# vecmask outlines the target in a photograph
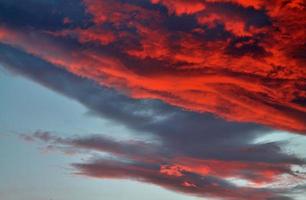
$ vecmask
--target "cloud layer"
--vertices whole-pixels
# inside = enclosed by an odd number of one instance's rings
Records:
[[[102,85],[115,88],[134,98],[143,99],[159,99],[165,102],[191,111],[212,113],[231,121],[254,122],[275,127],[304,133],[306,129],[305,100],[305,48],[305,4],[299,0],[285,2],[280,0],[267,1],[215,0],[195,0],[191,1],[155,0],[148,1],[126,0],[109,0],[104,1],[86,0],[80,2],[76,0],[76,6],[72,8],[64,3],[54,2],[53,9],[63,9],[59,14],[54,12],[55,18],[44,27],[40,22],[3,16],[0,39],[3,43],[15,46],[42,58],[79,76],[91,79]],[[38,15],[27,6],[14,3],[1,3],[2,8],[9,5],[12,11],[19,9],[21,14],[28,13]],[[50,12],[44,3],[32,2],[34,8],[40,8]],[[48,20],[45,15],[40,14],[37,19]],[[83,22],[76,16],[76,12],[83,16]]]

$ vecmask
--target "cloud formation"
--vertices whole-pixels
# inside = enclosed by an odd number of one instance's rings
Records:
[[[98,116],[106,117],[124,125],[140,134],[156,138],[155,140],[122,140],[116,139],[116,132],[113,139],[99,134],[80,137],[63,138],[49,132],[39,131],[32,134],[26,134],[21,137],[29,141],[42,141],[43,147],[49,150],[58,150],[70,154],[93,155],[92,159],[71,165],[76,169],[77,174],[99,178],[133,179],[159,185],[165,188],[189,194],[205,197],[209,196],[227,199],[245,199],[250,193],[256,199],[267,199],[286,195],[296,184],[301,185],[305,178],[303,174],[293,169],[292,166],[299,166],[303,168],[305,161],[281,150],[282,142],[254,143],[255,139],[268,133],[270,129],[252,124],[228,122],[211,116],[182,110],[165,104],[159,101],[147,100],[135,100],[125,96],[111,89],[102,87],[96,84],[92,80],[78,77],[43,60],[6,45],[0,45],[0,58],[2,63],[7,69],[30,78],[49,88],[78,101]],[[237,185],[234,179],[245,180],[245,185]],[[280,185],[275,188],[268,186],[276,183]],[[102,156],[98,154],[106,152],[107,156]],[[282,179],[286,182],[281,184]]]
[[[258,199],[266,200],[270,198],[286,198],[281,194],[286,194],[293,188],[296,183],[301,183],[305,182],[305,178],[303,174],[292,170],[290,166],[293,163],[275,163],[259,162],[231,161],[204,159],[196,159],[191,156],[187,157],[180,157],[182,152],[177,152],[178,149],[170,149],[166,150],[164,145],[132,140],[124,141],[119,141],[99,135],[94,135],[82,137],[64,138],[58,137],[48,132],[37,131],[31,135],[22,135],[23,138],[31,141],[40,140],[47,144],[48,149],[58,150],[70,153],[92,152],[98,152],[109,153],[108,157],[103,156],[101,157],[97,156],[85,163],[76,163],[71,165],[78,170],[76,173],[82,175],[98,178],[123,179],[131,179],[158,185],[168,189],[177,191],[202,197],[218,197],[224,199]],[[285,175],[287,180],[285,185],[281,185],[275,188],[265,185],[280,181]],[[228,180],[235,179],[245,180],[249,183],[242,186]]]
[[[155,141],[122,140],[106,137],[98,134],[79,137],[64,138],[52,133],[40,131],[22,136],[26,140],[41,141],[46,148],[72,153],[83,153],[94,156],[90,160],[72,164],[78,174],[100,178],[132,179],[158,185],[168,189],[203,197],[214,197],[228,199],[289,199],[290,190],[299,191],[305,180],[304,174],[295,170],[293,166],[305,167],[305,161],[283,150],[281,142],[270,142],[254,143],[256,139],[272,131],[272,127],[305,134],[306,128],[305,89],[306,85],[305,56],[305,5],[303,1],[223,0],[88,0],[56,1],[52,2],[29,0],[27,5],[14,0],[0,3],[0,62],[9,70],[27,77],[82,104],[98,117],[105,117],[123,125],[139,134],[153,137]]]
[[[306,129],[305,86],[305,42],[305,3],[299,0],[286,2],[279,0],[272,1],[210,0],[176,1],[168,0],[137,1],[109,0],[103,1],[83,0],[77,10],[84,19],[82,24],[64,4],[66,17],[62,14],[55,19],[62,18],[61,27],[54,28],[44,27],[38,23],[22,22],[15,19],[12,26],[11,19],[5,18],[0,30],[0,42],[20,48],[29,53],[40,57],[79,76],[91,79],[102,85],[114,88],[134,98],[141,99],[158,99],[187,110],[212,113],[231,121],[252,122],[303,133]],[[13,8],[22,10],[27,8],[18,4],[11,3]]]

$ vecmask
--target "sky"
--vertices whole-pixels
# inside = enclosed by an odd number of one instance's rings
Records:
[[[306,65],[305,52],[306,6],[304,0],[251,0],[73,0],[69,1],[53,0],[0,0],[0,199],[9,200],[84,200],[139,200],[202,200],[303,200],[306,195]]]

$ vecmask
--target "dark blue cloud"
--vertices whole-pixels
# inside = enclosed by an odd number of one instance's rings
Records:
[[[91,17],[85,12],[85,8],[81,0],[71,0],[67,1],[57,0],[29,0],[25,1],[15,0],[11,0],[9,1],[0,1],[0,22],[11,26],[20,28],[24,27],[45,30],[59,30],[65,28],[71,28],[79,26],[87,26]],[[69,19],[72,23],[66,24],[64,23],[65,18]]]

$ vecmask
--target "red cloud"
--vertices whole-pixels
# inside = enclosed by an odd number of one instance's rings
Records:
[[[116,36],[112,31],[103,29],[104,28],[94,28],[84,29],[76,28],[78,29],[70,30],[65,30],[60,32],[52,33],[53,32],[49,33],[52,34],[56,36],[67,37],[67,36],[74,37],[78,39],[80,43],[95,42],[105,45],[109,44],[115,41],[116,40]]]
[[[306,82],[305,58],[303,54],[305,47],[305,5],[299,1],[295,1],[285,4],[280,1],[238,1],[231,0],[190,1],[154,0],[151,4],[159,4],[168,8],[169,14],[156,9],[150,9],[137,5],[111,0],[104,1],[84,0],[87,10],[93,17],[94,26],[86,29],[79,28],[60,31],[35,38],[28,32],[20,32],[3,28],[0,35],[1,41],[24,49],[29,52],[80,76],[89,78],[101,84],[123,91],[132,97],[144,99],[148,98],[161,100],[184,109],[199,112],[209,112],[229,120],[245,122],[252,122],[303,133],[306,131],[306,111],[305,104],[306,94],[305,90]],[[63,44],[44,41],[45,45],[40,44],[49,37],[58,37],[69,37],[76,38],[84,47],[72,51]],[[196,23],[195,27],[183,29],[184,23],[173,29],[166,24],[170,17],[175,17],[175,23],[179,23],[186,15],[194,17]],[[92,48],[87,48],[86,43],[94,43],[103,48],[114,48],[111,52]]]
[[[220,197],[223,199],[229,199],[242,200],[247,198],[253,200],[264,200],[274,196],[272,192],[263,190],[250,188],[238,188],[230,184],[228,184],[216,178],[210,177],[203,177],[193,174],[186,174],[182,176],[169,176],[161,173],[153,167],[149,167],[139,165],[136,163],[126,164],[115,161],[103,160],[85,164],[74,164],[73,166],[81,171],[77,174],[98,178],[110,178],[114,179],[123,178],[127,178],[155,184],[165,188],[179,192],[190,194],[202,197]]]
[[[172,162],[178,163],[167,167],[171,173],[170,174],[176,175],[184,171],[196,173],[204,176],[207,175],[211,175],[219,177],[226,178],[234,177],[244,179],[259,185],[265,183],[270,183],[276,180],[280,175],[287,174],[292,174],[289,162],[288,164],[284,163],[277,164],[254,162],[226,161],[216,160],[204,160],[189,158],[177,158]]]
[[[89,153],[93,151],[108,153],[117,159],[111,159],[99,158],[86,163],[72,164],[78,170],[76,173],[82,175],[99,178],[124,179],[131,179],[155,184],[168,189],[203,197],[219,197],[225,199],[246,199],[250,194],[250,199],[263,200],[277,196],[281,190],[286,191],[290,186],[290,181],[286,180],[286,186],[281,189],[270,189],[263,184],[275,183],[281,176],[286,175],[297,183],[302,183],[305,178],[298,173],[294,173],[291,168],[292,163],[276,163],[235,161],[217,160],[199,159],[191,157],[183,157],[178,154],[169,156],[163,148],[159,148],[150,143],[146,143],[139,141],[117,141],[104,137],[96,135],[83,138],[62,138],[51,135],[49,132],[37,132],[31,135],[22,135],[27,140],[34,141],[37,139],[46,143],[48,148],[73,152],[84,152]],[[239,178],[247,181],[252,185],[238,186],[227,180],[231,178]],[[156,159],[147,159],[149,158],[158,158]]]
[[[205,4],[204,1],[194,0],[151,0],[152,3],[155,4],[161,3],[166,6],[167,6],[168,10],[169,8],[170,14],[174,13],[178,15],[187,14],[193,14],[197,12],[201,11],[205,8]]]

